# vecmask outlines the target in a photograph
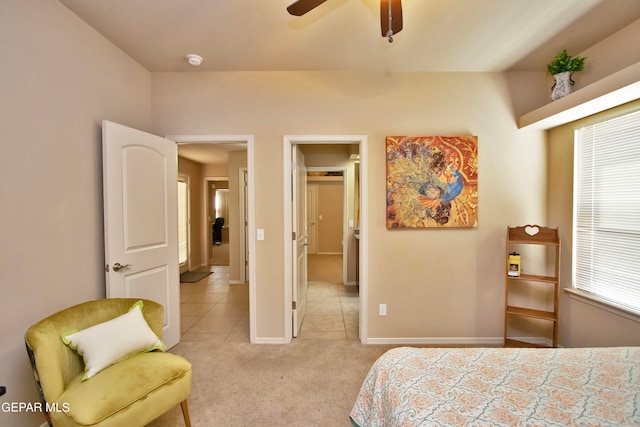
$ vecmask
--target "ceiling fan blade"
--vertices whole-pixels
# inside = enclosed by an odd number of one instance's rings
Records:
[[[402,7],[401,0],[381,0],[380,2],[381,32],[383,37],[388,37],[390,26],[393,35],[399,33],[403,28]],[[391,20],[391,26],[389,25]]]
[[[320,5],[327,0],[298,0],[291,4],[287,7],[287,11],[292,15],[297,16],[301,16],[305,14]]]

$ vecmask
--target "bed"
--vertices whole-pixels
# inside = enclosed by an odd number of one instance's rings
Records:
[[[553,349],[525,348],[414,348],[402,347],[387,351],[374,363],[364,381],[350,415],[353,426],[489,426],[581,426],[640,425],[640,347]]]

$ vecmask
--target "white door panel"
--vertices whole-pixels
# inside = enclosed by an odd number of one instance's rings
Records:
[[[156,301],[164,306],[165,321],[163,339],[168,348],[178,343],[180,338],[180,325],[177,214],[177,147],[173,141],[113,123],[103,121],[103,165],[105,233],[106,297],[146,298]],[[116,263],[127,268],[114,269]]]
[[[297,337],[304,318],[306,306],[307,280],[307,240],[306,225],[307,221],[306,206],[306,167],[304,163],[304,157],[298,146],[294,146],[292,154],[295,167],[292,173],[293,184],[292,189],[292,218],[293,222],[292,227],[295,233],[293,244],[293,300],[294,304],[293,311],[293,336]]]

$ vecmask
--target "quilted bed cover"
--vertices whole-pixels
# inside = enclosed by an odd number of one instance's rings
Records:
[[[389,350],[374,363],[365,379],[350,415],[352,424],[356,426],[627,426],[640,426],[640,347],[584,348],[541,349],[536,348],[416,348],[403,347]]]

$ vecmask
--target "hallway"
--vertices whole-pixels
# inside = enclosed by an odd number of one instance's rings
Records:
[[[359,294],[356,286],[344,286],[342,276],[342,255],[327,255],[309,254],[308,259],[308,284],[306,313],[297,339],[335,339],[358,340],[359,324]]]
[[[181,305],[181,342],[249,342],[249,300],[248,283],[229,285],[229,266],[210,266],[212,274],[195,283],[180,283]]]
[[[181,342],[249,342],[249,297],[248,284],[229,284],[229,266],[210,266],[212,274],[195,283],[180,283],[181,303]],[[337,340],[358,340],[359,322],[359,298],[357,286],[342,286],[342,255],[308,255],[308,279],[307,308],[305,317],[297,339],[304,340],[324,339]]]

